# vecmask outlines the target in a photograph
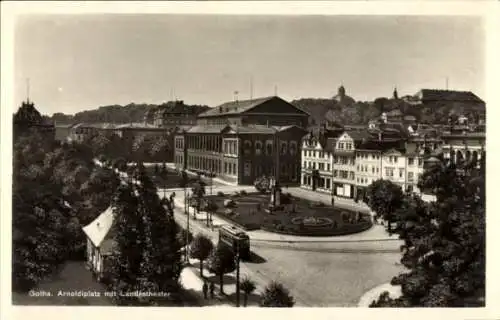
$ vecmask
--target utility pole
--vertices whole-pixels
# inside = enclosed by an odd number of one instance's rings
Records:
[[[240,307],[240,239],[239,237],[237,241],[236,252],[235,260],[236,264],[236,307]]]

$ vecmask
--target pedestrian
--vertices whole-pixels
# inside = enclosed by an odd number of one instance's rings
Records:
[[[215,286],[213,282],[210,282],[210,297],[213,299],[214,298]]]
[[[204,298],[207,299],[208,297],[208,286],[206,282],[203,283],[202,291],[203,289]]]

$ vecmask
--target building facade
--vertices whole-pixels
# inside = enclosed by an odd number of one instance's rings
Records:
[[[209,106],[191,105],[186,105],[182,100],[177,100],[175,101],[170,101],[154,108],[152,108],[145,112],[144,117],[144,124],[164,128],[172,128],[180,126],[192,126],[196,124],[197,118],[198,115],[208,110]]]
[[[175,165],[178,170],[185,169],[195,171],[209,172],[224,180],[234,184],[243,185],[250,185],[254,183],[255,179],[261,176],[279,176],[280,183],[289,184],[297,183],[300,176],[300,142],[304,132],[302,128],[295,126],[259,126],[214,125],[210,126],[195,126],[176,136],[175,141]]]
[[[301,183],[301,187],[315,191],[331,193],[333,185],[333,157],[336,139],[342,134],[343,130],[321,130],[315,134],[311,132],[302,139],[302,162]]]

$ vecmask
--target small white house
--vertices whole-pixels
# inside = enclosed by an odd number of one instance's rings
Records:
[[[104,277],[106,268],[106,259],[112,252],[114,244],[114,240],[111,236],[111,231],[114,219],[113,208],[109,207],[103,212],[93,221],[82,229],[87,238],[87,264],[90,270],[95,273],[96,277],[100,280]]]

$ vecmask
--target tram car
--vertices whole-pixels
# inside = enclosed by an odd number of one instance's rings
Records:
[[[250,241],[249,237],[244,230],[238,227],[233,226],[229,225],[223,225],[219,230],[219,242],[224,244],[230,247],[235,253],[239,251],[240,259],[245,260],[250,260]]]

